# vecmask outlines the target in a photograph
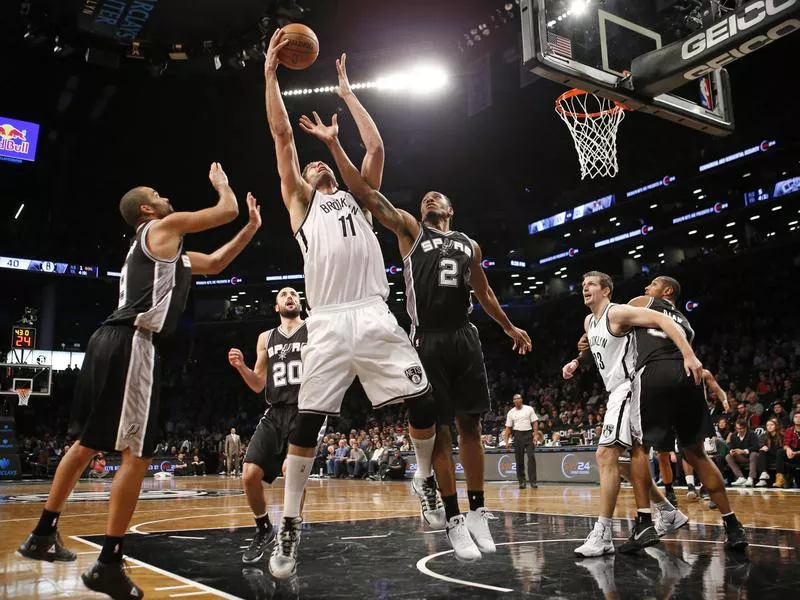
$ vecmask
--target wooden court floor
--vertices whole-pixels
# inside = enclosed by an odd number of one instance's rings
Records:
[[[85,590],[79,579],[80,573],[97,558],[99,549],[71,536],[95,536],[103,534],[107,512],[107,495],[111,481],[81,481],[76,488],[76,500],[69,502],[60,522],[60,530],[66,544],[79,555],[75,563],[48,564],[24,559],[15,554],[15,549],[37,522],[48,488],[48,483],[0,483],[0,598],[28,599],[69,597],[76,598],[103,597]],[[147,478],[130,530],[132,535],[169,531],[186,532],[187,539],[191,539],[191,530],[252,527],[253,519],[241,490],[241,480],[216,476],[180,478],[161,482]],[[418,516],[418,502],[411,493],[410,482],[383,482],[313,479],[309,482],[305,513],[306,522],[352,522],[351,529],[358,536],[359,521]],[[600,488],[592,486],[543,485],[536,489],[519,490],[515,482],[487,484],[486,505],[493,510],[551,515],[596,516]],[[733,507],[747,528],[784,529],[791,539],[787,546],[800,546],[800,494],[795,491],[749,490],[731,491]],[[142,561],[131,560],[130,575],[145,591],[148,598],[190,597],[195,598],[232,597]],[[703,502],[687,501],[684,490],[678,490],[680,506],[695,525],[720,523],[718,511],[710,511]],[[273,523],[279,519],[282,499],[282,483],[280,479],[274,486],[264,486]],[[634,513],[632,490],[622,488],[616,516],[623,519]],[[459,483],[462,511],[467,508],[465,487]],[[627,536],[628,526],[623,524],[616,535]],[[301,544],[300,567],[304,558]]]

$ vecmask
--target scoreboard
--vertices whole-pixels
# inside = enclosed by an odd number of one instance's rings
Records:
[[[25,258],[6,257],[0,256],[0,268],[6,269],[38,272],[51,274],[84,277],[99,277],[99,267],[65,263],[47,260],[41,260]]]
[[[36,337],[37,329],[34,327],[16,325],[12,327],[11,346],[14,349],[34,349],[36,345]]]

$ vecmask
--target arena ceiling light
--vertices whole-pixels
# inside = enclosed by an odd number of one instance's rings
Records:
[[[413,95],[428,95],[441,92],[448,87],[450,80],[449,72],[442,66],[432,63],[423,63],[406,70],[387,74],[371,81],[353,83],[351,87],[356,90],[372,89],[389,92],[404,92]],[[322,86],[301,88],[282,91],[282,96],[297,96],[317,94],[330,94],[335,92],[336,86],[328,85]]]

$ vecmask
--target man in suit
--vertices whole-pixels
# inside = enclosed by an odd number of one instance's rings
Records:
[[[225,439],[224,449],[226,457],[226,475],[230,476],[231,474],[232,464],[234,467],[233,475],[238,476],[240,472],[240,463],[241,443],[240,436],[236,434],[235,428],[231,428],[230,432]]]

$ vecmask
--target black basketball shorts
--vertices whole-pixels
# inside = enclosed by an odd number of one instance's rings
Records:
[[[644,445],[660,451],[670,451],[675,449],[675,438],[682,448],[691,447],[701,443],[706,436],[708,424],[708,416],[703,385],[695,385],[692,378],[686,375],[682,360],[670,360],[652,361],[643,367],[635,374],[632,388],[635,401],[639,401]]]
[[[413,332],[412,342],[418,353],[429,380],[432,385],[439,423],[444,425],[452,423],[456,415],[479,415],[490,409],[490,398],[484,360],[477,328],[470,322],[462,327],[454,330],[417,330]]]
[[[264,470],[263,481],[271,483],[282,473],[282,466],[287,454],[289,437],[295,428],[298,409],[297,404],[278,404],[270,407],[261,418],[251,439],[244,459],[244,463],[252,463]]]
[[[71,414],[69,432],[78,438],[83,446],[100,451],[122,451],[128,448],[138,457],[151,458],[157,441],[160,386],[160,356],[153,342],[152,332],[123,325],[104,325],[93,334],[87,346],[83,364],[77,381]]]

